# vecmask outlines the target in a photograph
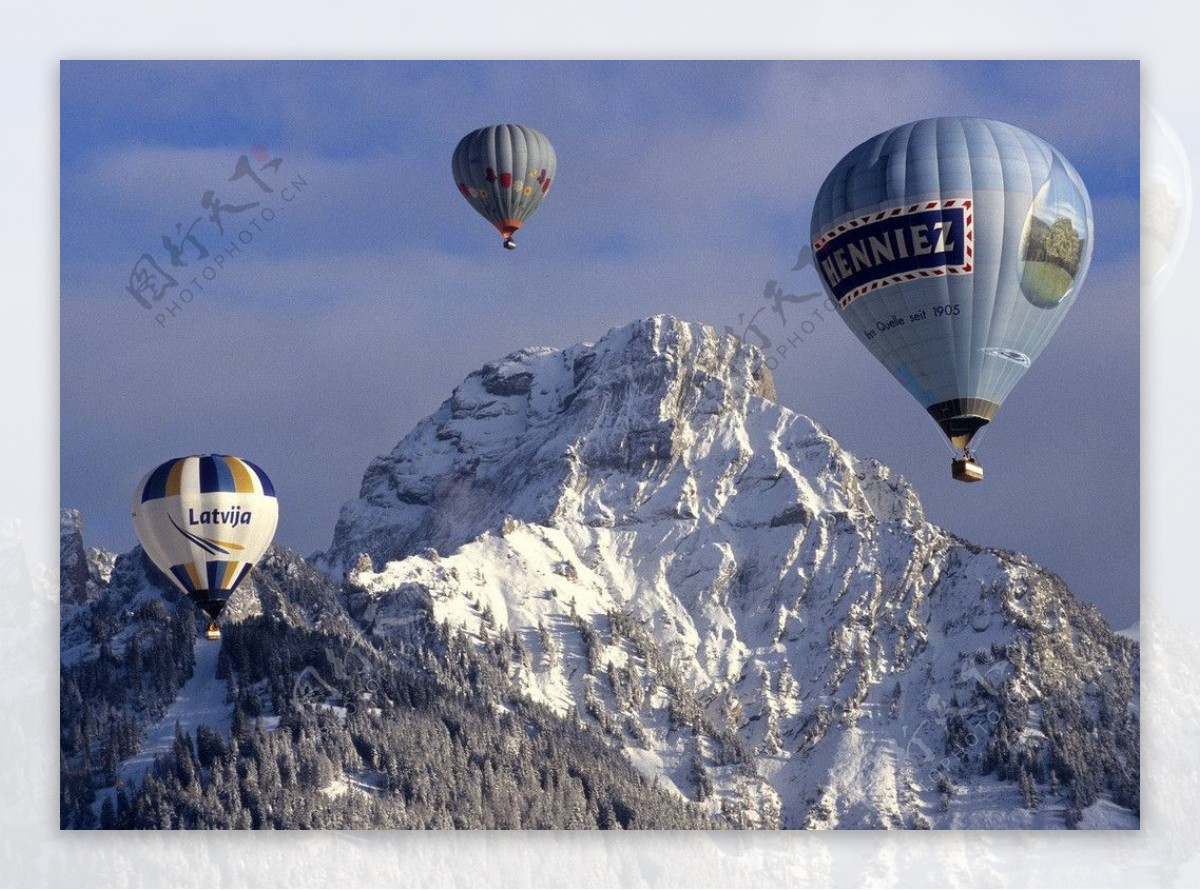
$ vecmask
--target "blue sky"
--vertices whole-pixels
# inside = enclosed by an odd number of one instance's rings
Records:
[[[738,330],[753,315],[779,355],[775,377],[781,403],[821,421],[852,452],[877,457],[915,482],[931,520],[984,544],[1021,550],[1057,572],[1120,627],[1138,617],[1138,63],[711,63],[242,63],[63,63],[61,90],[61,502],[83,510],[90,541],[121,550],[134,544],[128,504],[137,477],[166,457],[207,450],[243,454],[269,471],[283,500],[278,541],[307,553],[328,545],[341,503],[354,496],[369,460],[388,451],[470,371],[521,346],[594,340],[610,328],[659,312]],[[818,286],[811,270],[791,271],[807,235],[812,201],[827,171],[851,146],[898,123],[944,113],[994,117],[1025,127],[1056,145],[1076,166],[1091,191],[1097,237],[1091,272],[1071,315],[981,441],[988,480],[970,487],[949,480],[947,453],[932,422],[836,318],[816,324],[796,343],[802,313],[783,323],[762,296],[767,281],[796,294]],[[460,135],[485,123],[526,122],[551,136],[560,160],[554,187],[511,254],[454,189],[448,159]],[[147,251],[167,268],[161,237],[205,214],[199,199],[209,189],[224,203],[259,203],[275,213],[165,327],[123,290],[133,263]],[[237,159],[256,145],[283,163],[261,175],[277,191],[262,193],[246,178],[229,183]],[[193,230],[214,254],[222,243],[204,218]]]

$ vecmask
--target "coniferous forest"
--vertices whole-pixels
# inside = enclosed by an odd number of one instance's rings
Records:
[[[256,581],[265,613],[225,624],[217,675],[225,683],[231,714],[228,732],[202,724],[193,735],[178,729],[170,752],[158,758],[139,787],[125,788],[119,777],[120,762],[138,751],[140,730],[160,717],[192,672],[196,618],[189,603],[166,588],[135,593],[147,567],[139,558],[121,557],[106,592],[78,614],[66,637],[87,640],[90,656],[62,668],[62,771],[60,821],[63,828],[143,829],[176,828],[538,828],[722,828],[727,822],[637,773],[622,753],[586,727],[510,693],[506,664],[522,655],[516,638],[501,631],[482,649],[446,626],[416,628],[421,645],[388,652],[363,644],[347,620],[331,583],[294,555],[276,551],[261,565]],[[131,598],[142,600],[135,611],[124,607]]]

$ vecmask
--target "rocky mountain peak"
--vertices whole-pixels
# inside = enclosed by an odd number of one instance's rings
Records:
[[[472,373],[388,454],[370,463],[358,498],[343,507],[330,549],[315,559],[325,576],[291,553],[269,553],[229,610],[229,623],[263,635],[287,631],[327,638],[408,671],[464,680],[486,701],[531,704],[605,739],[647,778],[736,825],[765,827],[1135,827],[1138,807],[1138,645],[1114,634],[1094,608],[1079,603],[1057,576],[1017,553],[979,547],[927,522],[912,484],[877,461],[849,454],[821,425],[775,402],[764,357],[757,350],[705,326],[659,316],[613,330],[593,344],[519,350]],[[108,589],[159,597],[135,577],[141,563],[121,557]],[[77,520],[65,517],[64,572],[78,572]],[[81,619],[63,631],[85,654],[93,623]]]
[[[593,722],[652,772],[690,796],[712,788],[726,799],[737,798],[753,825],[927,827],[934,811],[951,813],[957,790],[1010,780],[1012,807],[1034,811],[1043,786],[1080,781],[1050,822],[1078,824],[1104,788],[1110,800],[1136,808],[1136,650],[1073,598],[1058,578],[1020,555],[978,547],[928,523],[912,484],[879,462],[850,455],[817,423],[776,403],[764,357],[755,349],[704,326],[659,316],[612,331],[594,344],[521,350],[468,376],[445,404],[367,471],[359,499],[346,504],[323,564],[337,577],[348,570],[347,606],[368,637],[403,645],[418,618],[459,628],[487,650],[500,632],[524,655],[510,670],[514,689],[562,713]],[[973,803],[950,821],[974,825]]]
[[[469,375],[442,406],[367,470],[358,499],[344,507],[331,547],[319,560],[334,573],[343,573],[365,552],[379,563],[424,548],[453,549],[510,517],[545,525],[568,520],[611,527],[661,513],[698,518],[700,510],[717,513],[734,492],[730,482],[749,465],[783,479],[770,453],[754,454],[749,427],[773,427],[829,465],[819,487],[845,482],[855,487],[856,466],[818,425],[775,404],[773,381],[761,351],[708,327],[661,315],[615,329],[593,344],[582,344],[564,349],[524,348]],[[790,490],[792,517],[806,497],[792,478],[779,491]],[[860,492],[847,493],[843,506],[870,509]],[[774,513],[765,520],[789,521]]]

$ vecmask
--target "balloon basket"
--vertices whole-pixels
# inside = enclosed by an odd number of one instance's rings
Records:
[[[218,625],[214,622],[210,622],[207,626],[204,635],[205,639],[211,641],[221,641],[221,633]]]
[[[982,466],[971,457],[963,457],[952,460],[952,476],[955,480],[965,482],[973,482],[982,481],[984,474]]]

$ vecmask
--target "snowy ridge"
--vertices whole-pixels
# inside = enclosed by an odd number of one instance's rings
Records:
[[[1076,601],[1057,577],[1016,554],[979,548],[927,523],[914,489],[884,466],[848,454],[820,425],[777,404],[762,354],[709,328],[661,316],[612,331],[594,345],[521,350],[470,375],[441,407],[366,472],[360,497],[343,508],[331,546],[317,562],[347,585],[347,606],[368,636],[402,635],[419,616],[461,627],[484,646],[497,631],[514,634],[525,655],[510,670],[514,690],[593,725],[683,794],[744,814],[744,824],[793,827],[1025,827],[1034,823],[1136,826],[1137,786],[1137,645],[1114,635],[1095,610]],[[997,780],[1016,803],[995,808]],[[1121,818],[1097,818],[1093,804],[1104,803]]]
[[[913,486],[879,462],[849,454],[818,423],[777,404],[762,354],[711,329],[660,316],[614,330],[594,344],[521,350],[470,375],[441,407],[366,471],[359,498],[344,506],[330,547],[312,562],[274,546],[231,601],[224,617],[229,679],[220,679],[214,648],[197,649],[195,612],[136,549],[119,557],[84,548],[80,514],[63,510],[61,547],[65,818],[76,826],[93,823],[117,776],[137,785],[155,754],[176,751],[175,721],[189,734],[203,723],[222,737],[260,713],[267,733],[240,751],[266,767],[292,743],[272,731],[286,712],[293,729],[334,713],[321,738],[290,749],[319,793],[296,797],[290,786],[270,790],[292,815],[285,818],[251,787],[226,808],[213,784],[237,782],[236,757],[197,778],[186,768],[140,797],[142,810],[99,813],[100,824],[141,825],[171,811],[162,798],[209,782],[204,825],[295,827],[333,807],[340,826],[365,827],[355,801],[368,801],[380,824],[441,826],[455,814],[437,810],[400,765],[415,726],[445,740],[437,709],[518,740],[531,719],[572,758],[590,758],[592,796],[566,787],[528,824],[510,811],[518,790],[468,824],[702,826],[710,813],[721,825],[802,828],[1136,828],[1139,823],[1139,643],[1113,633],[1095,608],[1078,603],[1058,577],[1017,553],[981,548],[927,522]],[[588,748],[598,736],[627,758],[598,748],[671,792],[631,782]],[[513,764],[536,770],[523,748],[492,738]],[[642,809],[605,810],[614,788]],[[375,724],[347,723],[347,707],[362,705]],[[427,701],[434,685],[459,704]]]
[[[342,510],[332,547],[319,560],[335,571],[345,571],[362,551],[382,559],[424,546],[448,551],[499,525],[506,516],[544,524],[568,517],[564,510],[575,506],[578,520],[597,525],[611,524],[614,508],[632,495],[643,518],[652,510],[687,510],[686,502],[660,504],[652,497],[655,489],[671,490],[665,459],[682,449],[693,430],[678,425],[677,416],[700,411],[715,417],[773,396],[773,385],[763,357],[734,340],[698,334],[663,318],[612,332],[595,346],[581,345],[565,350],[525,349],[470,375],[434,415],[419,424],[388,457],[375,461],[365,474],[360,498]],[[599,471],[612,483],[609,488],[590,486],[586,475]],[[559,495],[565,489],[578,491],[584,500],[564,503]],[[637,479],[652,469],[650,485]]]

